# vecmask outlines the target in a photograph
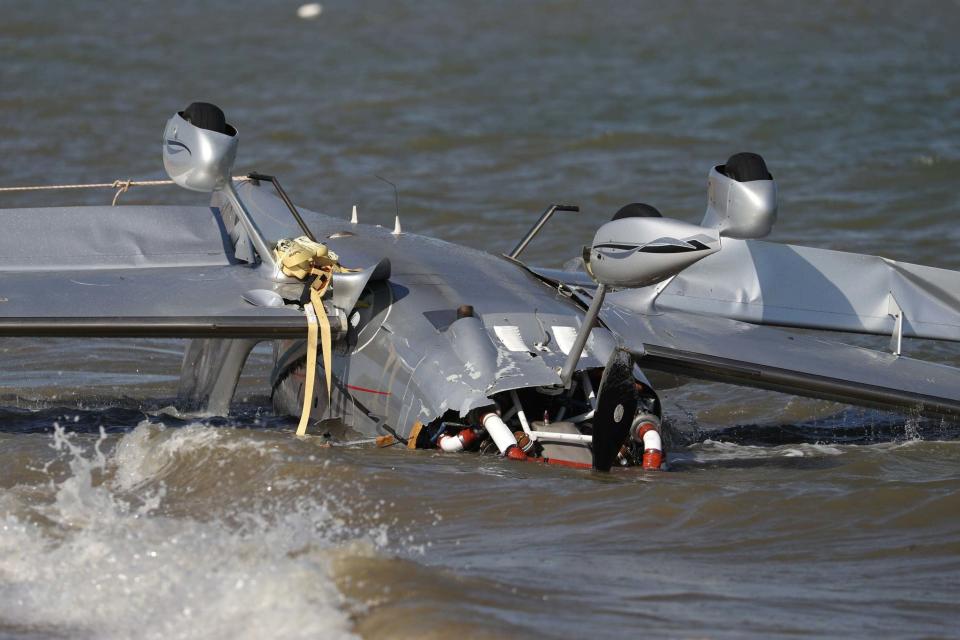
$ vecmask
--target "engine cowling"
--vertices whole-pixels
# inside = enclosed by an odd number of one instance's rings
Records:
[[[217,106],[204,103],[193,103],[186,109],[173,115],[166,124],[163,141],[163,160],[165,169],[170,178],[178,185],[189,190],[209,193],[223,188],[231,179],[231,173],[237,150],[238,138],[236,129],[224,121],[222,112]]]
[[[742,239],[753,239],[766,237],[771,231],[776,220],[778,205],[777,186],[762,157],[752,153],[738,153],[730,157],[726,164],[713,167],[708,174],[708,203],[702,226],[719,230],[721,236]]]
[[[718,229],[709,229],[672,219],[656,217],[627,217],[604,224],[596,233],[589,254],[589,269],[594,278],[600,283],[616,287],[643,287],[661,282],[720,249],[720,235]]]

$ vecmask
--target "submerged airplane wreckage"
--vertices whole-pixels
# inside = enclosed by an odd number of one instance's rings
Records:
[[[633,465],[659,470],[664,462],[660,401],[646,374],[663,372],[899,411],[954,418],[960,415],[960,369],[901,356],[902,336],[960,342],[960,273],[863,255],[765,242],[777,215],[777,187],[760,156],[739,153],[709,171],[707,212],[700,226],[664,218],[650,205],[629,204],[598,229],[577,272],[535,268],[521,261],[522,252],[555,212],[577,207],[552,205],[510,253],[498,256],[406,232],[358,223],[297,209],[272,175],[231,176],[239,135],[216,106],[197,102],[170,118],[163,136],[163,163],[174,184],[213,195],[210,206],[91,206],[4,210],[0,240],[0,336],[188,338],[178,396],[185,409],[208,414],[227,414],[246,357],[257,343],[269,340],[274,345],[273,400],[275,411],[300,417],[298,433],[331,433],[346,440],[359,437],[447,452],[471,450],[600,470]],[[892,336],[888,352],[860,348],[767,325]]]

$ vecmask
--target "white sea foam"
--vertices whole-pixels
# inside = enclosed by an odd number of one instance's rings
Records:
[[[844,454],[840,447],[823,444],[801,444],[784,446],[766,447],[739,444],[706,439],[701,443],[694,445],[690,449],[697,461],[749,459],[754,459],[784,457],[805,457],[834,456]]]
[[[346,606],[330,575],[329,560],[359,545],[374,549],[386,542],[386,531],[381,528],[358,536],[314,497],[303,497],[276,507],[219,515],[172,516],[164,512],[164,478],[173,459],[188,450],[225,445],[223,436],[211,427],[187,427],[160,439],[161,428],[144,424],[123,437],[111,455],[103,454],[100,446],[84,448],[58,430],[54,441],[69,469],[64,478],[49,485],[49,494],[36,487],[17,487],[0,495],[0,623],[77,637],[139,638],[334,638],[351,636],[351,625]]]
[[[245,450],[264,456],[267,452],[266,444],[247,438],[229,438],[225,436],[225,430],[197,424],[175,429],[168,429],[163,425],[144,421],[120,440],[112,455],[111,464],[115,471],[113,483],[116,487],[127,491],[136,489],[143,484],[164,478],[180,456],[196,450],[219,450],[222,454]],[[225,458],[221,457],[218,464],[224,462]]]

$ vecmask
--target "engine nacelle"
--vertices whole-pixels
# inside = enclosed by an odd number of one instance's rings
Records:
[[[236,154],[238,138],[236,129],[223,121],[223,113],[216,106],[203,103],[194,103],[184,111],[174,114],[166,124],[163,142],[163,160],[165,169],[170,178],[178,185],[189,190],[209,193],[223,188],[231,179],[231,173]]]
[[[615,220],[605,224],[597,231],[589,252],[588,269],[597,281],[608,286],[633,288],[653,285],[675,275],[696,262],[720,250],[720,235],[718,229],[708,229],[673,219],[657,217],[629,217]]]
[[[713,167],[708,174],[708,203],[702,226],[717,229],[721,236],[743,239],[763,238],[769,235],[776,220],[778,204],[777,187],[762,158],[758,155],[750,153],[738,153],[731,157],[726,164]]]

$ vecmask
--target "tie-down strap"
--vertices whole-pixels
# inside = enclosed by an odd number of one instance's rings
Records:
[[[317,360],[318,328],[329,404],[332,388],[332,372],[331,367],[332,345],[330,324],[322,302],[323,297],[331,284],[334,273],[344,271],[339,264],[337,255],[328,249],[326,245],[312,241],[306,237],[300,237],[294,240],[280,239],[274,251],[278,266],[285,275],[306,281],[310,278],[310,303],[303,308],[308,322],[306,374],[301,415],[296,434],[305,435],[313,401]]]

